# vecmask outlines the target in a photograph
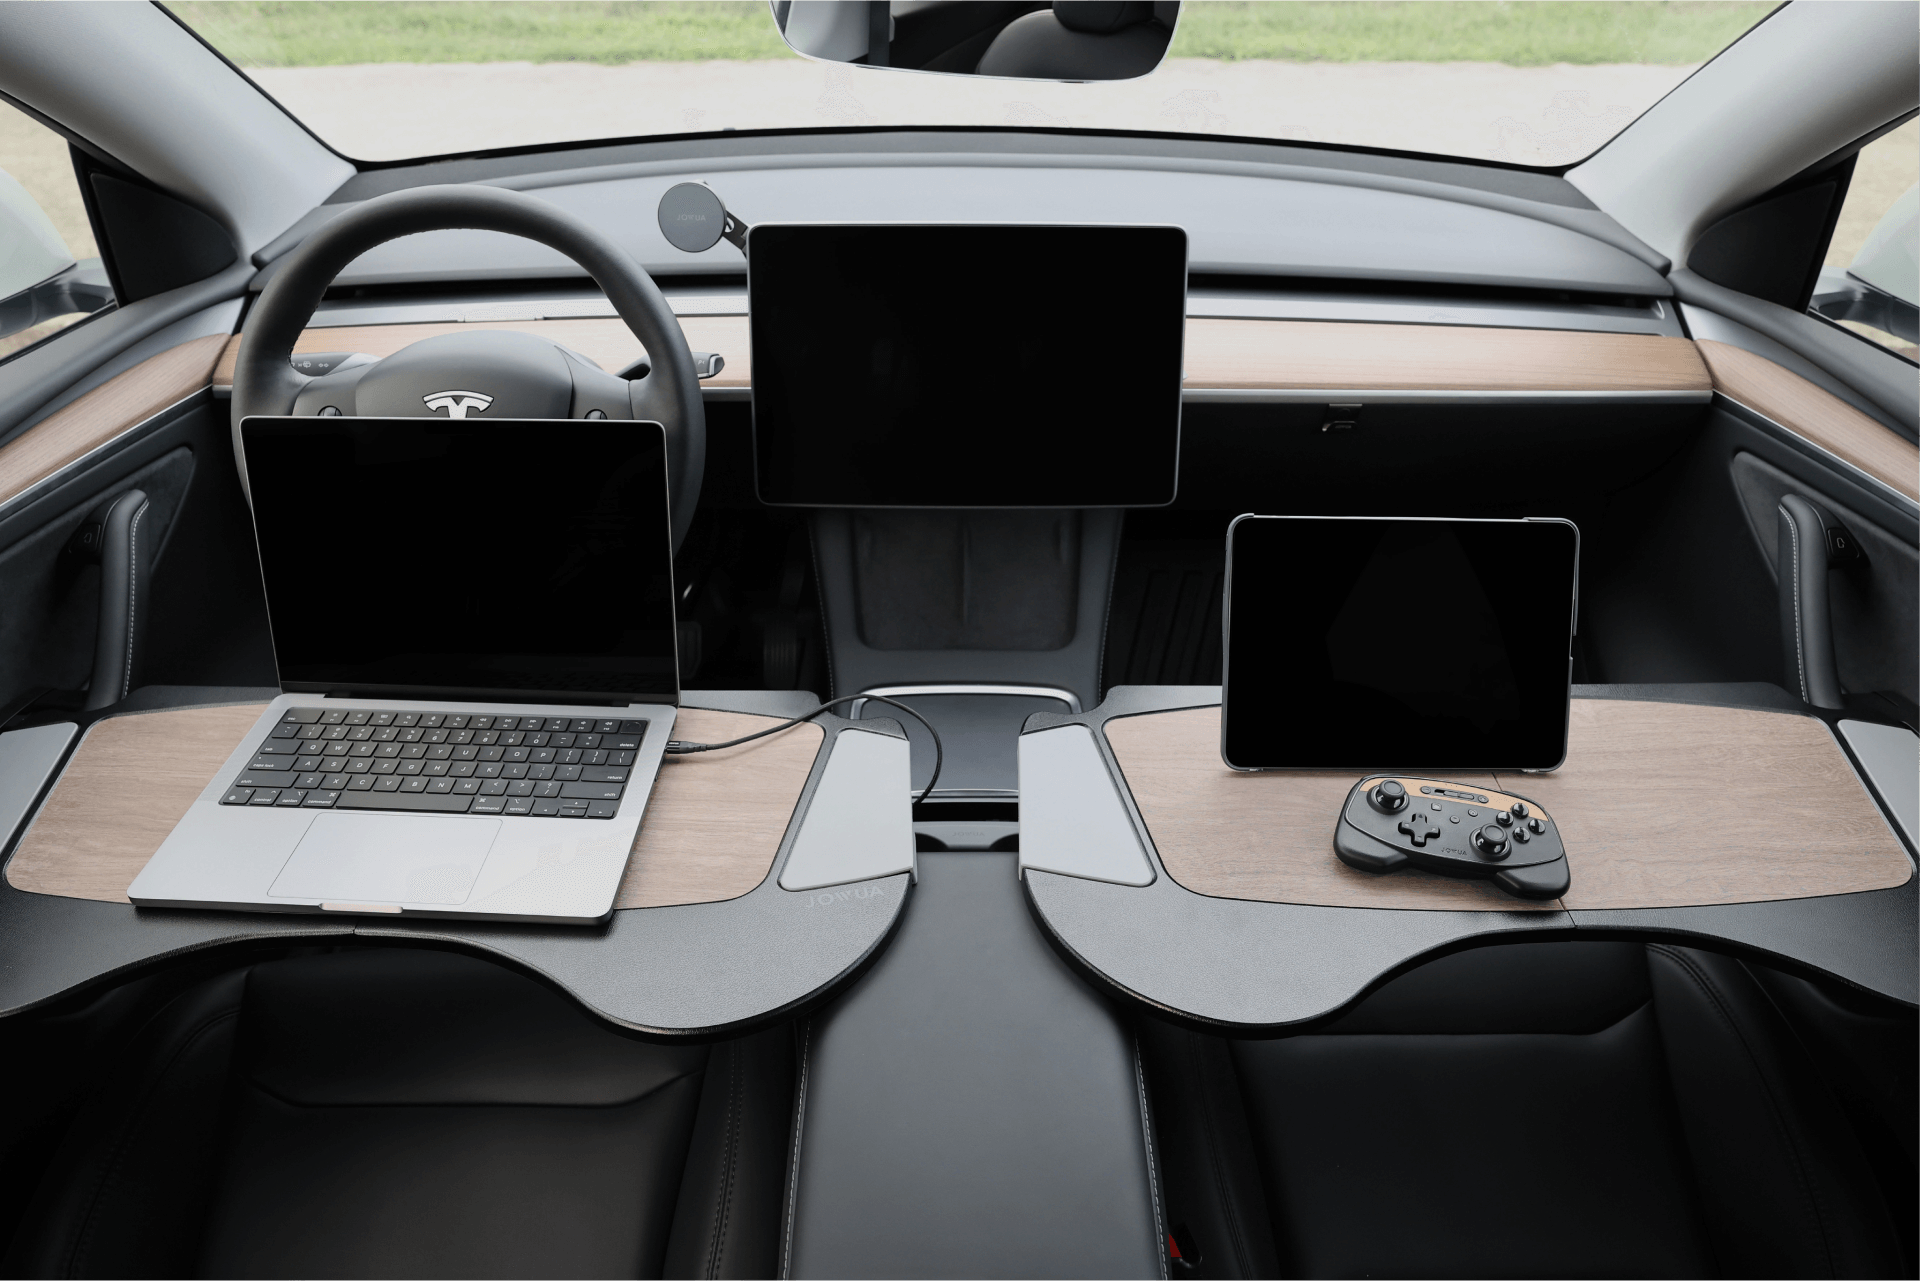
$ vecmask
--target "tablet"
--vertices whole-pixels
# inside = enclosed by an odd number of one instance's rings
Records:
[[[1551,770],[1563,762],[1566,751],[1579,544],[1576,525],[1561,519],[1498,520],[1242,516],[1228,528],[1221,756],[1234,769],[1424,770],[1431,771]]]
[[[1163,506],[1177,494],[1187,239],[1180,227],[1123,226],[758,224],[747,235],[755,472],[758,497],[768,504],[840,507],[1056,508]]]

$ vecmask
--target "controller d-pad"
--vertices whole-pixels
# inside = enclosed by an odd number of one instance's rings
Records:
[[[1402,834],[1408,836],[1416,848],[1424,847],[1426,842],[1438,838],[1440,834],[1440,828],[1431,821],[1425,814],[1415,813],[1399,823],[1396,829]]]

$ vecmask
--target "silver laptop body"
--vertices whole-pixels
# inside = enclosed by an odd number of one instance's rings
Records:
[[[663,433],[657,424],[628,422],[490,423],[346,418],[250,418],[242,425],[275,653],[283,688],[128,889],[138,905],[593,923],[609,916],[675,717],[678,692]],[[421,530],[466,530],[467,562],[405,552],[386,563],[352,549],[419,545]],[[514,440],[545,461],[515,460],[495,482],[482,464]],[[633,688],[637,698],[580,703],[566,697],[581,686]],[[531,679],[550,683],[547,691],[500,688]],[[422,514],[445,504],[450,518],[433,524]],[[486,653],[490,637],[515,652]],[[507,532],[484,532],[496,513]]]

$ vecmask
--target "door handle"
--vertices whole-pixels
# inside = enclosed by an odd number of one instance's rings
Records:
[[[1809,704],[1826,709],[1842,709],[1844,702],[1834,655],[1828,579],[1829,569],[1863,560],[1857,540],[1827,512],[1800,494],[1786,493],[1778,503],[1779,613],[1787,687]]]
[[[135,687],[141,656],[141,643],[147,620],[154,538],[145,521],[151,506],[144,491],[131,488],[105,501],[75,535],[72,546],[90,558],[97,556],[101,571],[94,660],[85,709],[96,710],[120,701]]]

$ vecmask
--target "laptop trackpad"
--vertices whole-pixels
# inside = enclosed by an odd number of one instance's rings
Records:
[[[498,819],[429,815],[328,813],[317,816],[268,892],[269,896],[342,902],[461,904],[466,899],[501,825]]]

